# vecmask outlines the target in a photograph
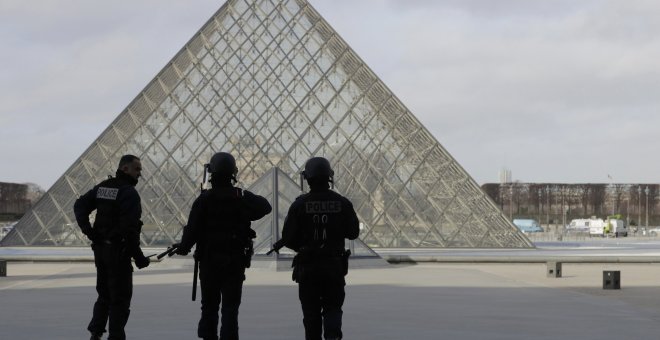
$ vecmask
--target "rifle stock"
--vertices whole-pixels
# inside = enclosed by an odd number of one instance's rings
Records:
[[[273,252],[277,252],[279,255],[279,251],[283,246],[284,248],[284,243],[283,239],[280,239],[272,245],[272,248],[265,254],[268,255],[269,255],[273,253]]]
[[[192,301],[196,301],[197,285],[199,267],[199,263],[197,253],[195,252],[194,256],[193,254],[194,262],[193,282],[192,293]]]

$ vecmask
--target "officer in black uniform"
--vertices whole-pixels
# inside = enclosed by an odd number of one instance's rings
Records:
[[[135,260],[136,266],[141,269],[147,267],[150,262],[140,249],[141,215],[141,206],[140,197],[135,188],[142,171],[140,159],[132,155],[123,155],[120,160],[116,177],[105,180],[76,200],[73,208],[78,225],[84,234],[92,241],[97,277],[96,289],[99,295],[94,305],[93,316],[87,328],[92,334],[91,340],[100,339],[108,322],[109,335],[108,339],[126,339],[124,328],[128,320],[132,295],[132,272],[131,257]],[[89,220],[89,215],[96,209],[96,215],[93,228]]]
[[[196,243],[195,257],[199,262],[202,299],[201,304],[201,318],[198,325],[198,338],[218,340],[218,310],[222,301],[220,340],[238,340],[238,312],[241,301],[242,288],[245,277],[245,270],[249,265],[252,254],[252,240],[257,236],[251,228],[251,222],[260,219],[271,211],[271,206],[265,198],[234,186],[238,170],[233,156],[228,153],[220,152],[213,155],[208,166],[210,172],[212,189],[203,191],[194,202],[180,243],[173,246],[177,248],[176,254],[187,255]]]
[[[306,340],[322,340],[322,333],[325,339],[342,339],[342,308],[345,296],[344,286],[350,252],[344,249],[345,239],[357,239],[359,232],[359,222],[351,201],[330,189],[334,173],[327,159],[320,157],[313,157],[306,162],[302,177],[306,179],[311,192],[298,197],[290,207],[282,231],[282,237],[273,247],[274,252],[285,246],[295,251],[293,280],[299,283],[299,297],[302,307]]]

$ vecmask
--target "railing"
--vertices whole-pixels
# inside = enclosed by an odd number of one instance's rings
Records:
[[[605,239],[639,240],[660,240],[660,230],[656,231],[651,231],[644,230],[640,231],[629,231],[628,236],[620,236],[617,238],[614,234],[602,235],[592,235],[587,232],[564,232],[564,233],[552,231],[548,232],[526,233],[525,235],[533,242],[552,242],[550,241],[576,242],[601,241]]]

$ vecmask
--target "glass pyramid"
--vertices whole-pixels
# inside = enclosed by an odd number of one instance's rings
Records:
[[[127,152],[142,158],[144,178],[137,188],[142,198],[144,224],[142,238],[143,245],[164,246],[177,240],[197,192],[203,166],[217,150],[230,152],[237,158],[240,179],[249,185],[276,166],[293,179],[311,156],[324,156],[330,160],[336,173],[337,189],[352,200],[363,226],[360,238],[370,247],[512,247],[523,248],[532,247],[530,241],[511,224],[474,181],[317,12],[304,0],[228,0],[59,179],[3,240],[2,245],[49,245],[76,246],[88,243],[76,226],[72,210],[74,200],[115,170],[119,157]]]
[[[247,189],[252,192],[267,198],[273,209],[271,213],[260,220],[252,223],[252,228],[257,232],[257,238],[255,239],[254,250],[256,255],[265,254],[269,251],[274,243],[278,240],[281,233],[281,227],[283,224],[289,207],[301,193],[300,187],[278,168],[273,168],[265,174]]]

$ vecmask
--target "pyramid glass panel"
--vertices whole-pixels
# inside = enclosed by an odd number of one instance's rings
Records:
[[[272,183],[265,177],[275,166],[288,177],[295,179],[309,157],[324,156],[334,165],[337,190],[352,200],[362,224],[361,238],[369,248],[396,247],[533,247],[528,239],[513,226],[466,172],[314,9],[306,0],[230,0],[221,7],[163,69],[73,164],[3,241],[1,245],[85,245],[87,241],[76,228],[72,208],[75,199],[113,172],[121,155],[130,153],[142,158],[145,177],[136,187],[142,196],[144,228],[141,240],[144,245],[164,245],[177,241],[197,192],[203,166],[215,151],[228,151],[236,156],[241,185],[257,192],[272,193]],[[259,251],[271,243],[266,239],[257,239]],[[280,195],[287,204],[294,196]]]

